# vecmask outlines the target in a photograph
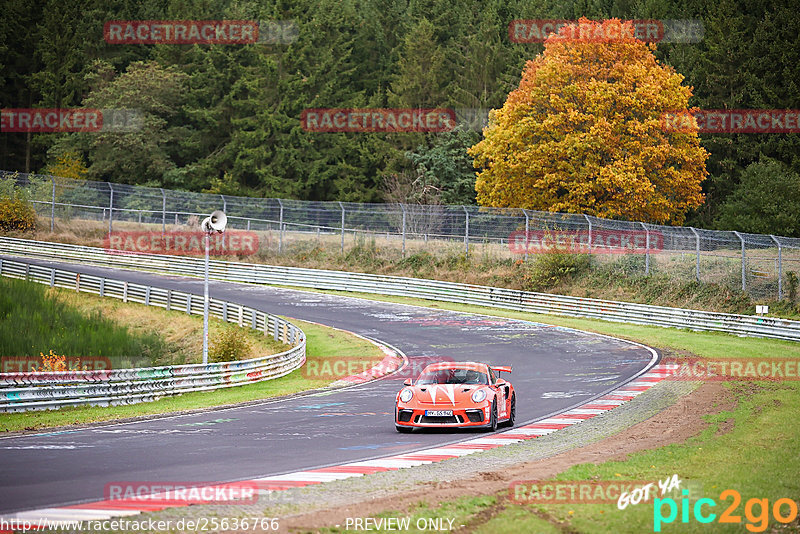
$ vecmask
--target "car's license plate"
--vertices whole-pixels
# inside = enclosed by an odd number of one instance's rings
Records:
[[[452,416],[453,412],[450,410],[426,410],[425,415],[428,416],[439,417]]]

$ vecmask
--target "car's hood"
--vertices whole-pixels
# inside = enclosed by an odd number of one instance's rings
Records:
[[[476,385],[454,384],[434,384],[432,385],[422,385],[414,387],[414,395],[418,402],[446,406],[454,406],[465,403],[473,404],[471,397],[472,393],[477,389],[486,386]]]

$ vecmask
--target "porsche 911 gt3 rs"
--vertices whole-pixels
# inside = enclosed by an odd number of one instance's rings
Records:
[[[512,384],[496,375],[500,372],[511,372],[511,367],[491,366],[484,363],[466,362],[439,362],[427,366],[416,380],[407,379],[402,390],[396,395],[395,428],[400,432],[408,432],[415,428],[483,428],[494,431],[500,423],[513,427],[516,414],[516,396]]]

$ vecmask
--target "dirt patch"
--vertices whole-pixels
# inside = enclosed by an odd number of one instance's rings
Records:
[[[586,463],[600,463],[611,460],[625,460],[630,454],[676,443],[681,443],[703,431],[708,425],[703,419],[704,415],[733,409],[736,405],[730,392],[721,383],[704,383],[703,385],[668,408],[648,419],[604,440],[541,460],[523,463],[501,471],[488,473],[482,472],[472,478],[445,482],[427,483],[423,489],[362,502],[354,502],[347,505],[286,518],[284,522],[290,531],[306,531],[344,523],[345,518],[373,516],[387,511],[406,512],[422,501],[429,506],[467,496],[491,495],[506,491],[510,482],[517,480],[538,480],[550,478],[574,465]],[[500,501],[495,512],[504,507]]]

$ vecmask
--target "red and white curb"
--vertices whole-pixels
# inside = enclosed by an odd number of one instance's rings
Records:
[[[488,436],[415,452],[262,478],[235,482],[239,484],[249,484],[258,488],[259,495],[267,495],[273,492],[388,471],[429,464],[543,436],[592,418],[626,403],[671,375],[678,366],[674,364],[660,364],[621,387],[598,398],[567,411],[539,421]],[[0,517],[6,524],[18,522],[46,520],[53,521],[102,520],[188,505],[191,503],[160,499],[158,495],[148,495],[140,498],[124,500],[107,500],[55,508],[47,508],[16,513]]]

